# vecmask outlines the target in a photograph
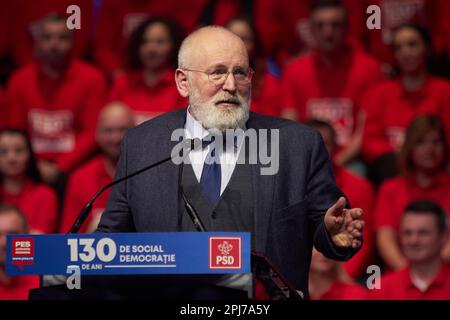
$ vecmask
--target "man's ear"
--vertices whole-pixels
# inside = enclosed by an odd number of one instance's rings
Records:
[[[190,90],[189,89],[189,85],[186,72],[180,69],[176,69],[175,74],[175,79],[178,91],[181,96],[188,99]]]

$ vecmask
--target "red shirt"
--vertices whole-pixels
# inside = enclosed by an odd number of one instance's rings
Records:
[[[366,300],[368,296],[368,291],[361,286],[357,284],[345,283],[338,280],[332,284],[332,286],[317,300]]]
[[[450,300],[450,265],[442,264],[440,269],[433,281],[426,291],[423,292],[416,287],[411,280],[410,271],[410,267],[397,272],[392,272],[386,275],[381,278],[381,290],[373,290],[373,298],[380,300]]]
[[[5,121],[6,115],[6,105],[5,94],[3,89],[0,85],[0,130],[6,127]]]
[[[174,78],[174,70],[171,69],[166,72],[158,83],[153,87],[148,87],[145,83],[141,72],[128,72],[122,75],[117,78],[110,93],[110,101],[117,100],[124,102],[134,111],[137,124],[161,114],[175,109],[185,107],[189,102],[179,94],[177,90]]]
[[[450,176],[446,173],[441,173],[435,177],[431,186],[425,189],[420,187],[413,177],[399,177],[388,180],[381,185],[377,199],[374,213],[375,225],[376,231],[382,227],[391,227],[398,231],[400,223],[401,217],[407,204],[414,200],[431,200],[436,202],[444,208],[450,216],[450,198],[448,194],[450,190]]]
[[[280,108],[281,98],[280,91],[281,87],[278,79],[267,71],[263,76],[260,84],[256,85],[256,83],[253,84],[252,91],[251,111],[268,115],[273,116],[280,116]],[[255,79],[256,82],[260,79]]]
[[[16,1],[11,1],[10,15],[14,17],[11,21],[11,48],[14,59],[17,64],[24,65],[33,61],[33,44],[32,29],[36,27],[36,23],[45,16],[52,12],[58,13],[65,17],[69,18],[71,14],[66,13],[67,8],[71,5],[79,5],[81,13],[81,29],[74,29],[75,42],[74,45],[74,56],[81,57],[86,54],[88,49],[92,30],[91,22],[92,20],[92,0],[39,0],[35,1],[23,0]]]
[[[441,33],[433,27],[436,20],[436,10],[440,10],[437,6],[437,0],[366,0],[366,6],[371,5],[378,5],[381,10],[381,17],[382,29],[367,30],[368,50],[372,55],[382,62],[390,65],[394,65],[394,60],[391,46],[392,42],[393,30],[398,26],[404,23],[417,23],[426,27],[432,35]]]
[[[70,176],[66,193],[62,219],[61,218],[60,232],[64,233],[68,232],[81,210],[85,205],[95,194],[98,190],[113,180],[106,171],[104,162],[105,160],[104,156],[98,156],[78,169]],[[92,225],[98,222],[100,217],[106,207],[107,201],[109,196],[110,190],[108,189],[96,200],[89,216],[80,230],[81,233],[88,231],[92,232],[92,229],[97,227]]]
[[[45,159],[55,162],[64,171],[69,171],[86,158],[95,148],[94,134],[99,110],[103,106],[106,90],[106,84],[101,73],[86,63],[74,59],[61,79],[57,80],[50,79],[41,72],[38,64],[31,64],[20,69],[13,74],[8,84],[7,94],[9,125],[27,130],[30,135],[34,150],[39,159]]]
[[[422,114],[432,114],[440,117],[450,134],[450,86],[448,81],[441,79],[429,76],[422,88],[414,92],[406,92],[400,80],[393,80],[384,82],[379,84],[369,91],[363,99],[363,106],[367,115],[362,149],[363,155],[368,161],[373,161],[384,154],[399,150],[403,143],[406,129],[413,118]]]
[[[13,195],[5,192],[2,186],[0,186],[0,197],[2,203],[15,205],[26,215],[31,231],[36,231],[44,233],[52,233],[56,232],[58,221],[58,201],[55,192],[50,188],[43,184],[38,184],[28,180],[19,194]]]
[[[11,5],[9,1],[0,1],[0,57],[3,57],[7,52],[10,46],[11,21],[12,17],[11,12],[11,8],[10,10]]]
[[[12,280],[7,286],[0,281],[0,300],[28,300],[29,290],[39,287],[39,277],[35,276],[15,276]]]
[[[433,33],[433,37],[435,50],[439,53],[443,51],[450,52],[450,21],[449,17],[450,9],[450,2],[446,0],[437,0],[437,5],[434,7],[438,9],[435,19],[436,19],[436,26],[435,30],[440,30],[437,32]]]
[[[348,261],[343,264],[345,270],[351,277],[356,278],[365,272],[367,266],[371,264],[374,252],[374,236],[372,210],[375,198],[374,188],[368,180],[354,174],[345,168],[334,166],[333,169],[337,185],[342,190],[349,200],[351,206],[355,208],[361,208],[364,212],[363,220],[365,223],[363,233],[363,245],[359,252]]]
[[[241,0],[216,0],[216,5],[213,12],[211,19],[211,24],[216,25],[223,25],[233,18],[238,17],[236,16],[243,15],[241,11],[243,4]]]
[[[293,0],[285,0],[281,1],[273,0],[259,0],[254,2],[254,17],[257,30],[262,42],[263,48],[267,54],[276,56],[279,63],[283,65],[288,60],[289,56],[306,50],[310,50],[313,46],[313,40],[310,29],[309,22],[309,13],[312,0],[303,1]],[[358,44],[362,41],[366,26],[365,22],[366,16],[364,3],[360,0],[346,0],[344,1],[349,13],[349,39],[352,44],[362,47],[363,46]]]
[[[337,142],[340,147],[346,146],[351,140],[355,126],[356,115],[360,112],[360,99],[365,91],[382,77],[379,64],[361,51],[350,49],[332,66],[326,66],[320,61],[316,52],[297,59],[286,67],[282,85],[284,102],[283,107],[297,110],[299,114],[299,120],[303,122],[313,118],[326,121],[333,125],[337,135]]]

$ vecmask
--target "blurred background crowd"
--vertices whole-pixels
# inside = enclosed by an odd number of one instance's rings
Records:
[[[364,247],[353,259],[345,263],[333,262],[314,250],[310,276],[311,299],[450,299],[450,241],[448,236],[450,207],[449,143],[450,115],[450,0],[191,0],[187,1],[165,0],[0,0],[0,299],[24,299],[29,288],[37,286],[36,277],[8,277],[5,272],[6,233],[67,233],[81,209],[100,188],[113,180],[122,138],[127,129],[165,112],[186,107],[188,102],[178,94],[174,80],[178,47],[185,36],[200,26],[215,24],[224,26],[242,38],[247,47],[253,71],[251,111],[298,121],[315,128],[321,133],[331,159],[336,182],[354,206],[365,210]],[[110,194],[106,191],[97,201],[81,232],[94,231]],[[381,289],[368,290],[366,286],[367,268],[370,264],[380,266],[382,271]],[[69,30],[66,25],[68,5],[77,4],[81,10],[81,30]],[[376,4],[381,10],[381,29],[368,30],[366,8]]]

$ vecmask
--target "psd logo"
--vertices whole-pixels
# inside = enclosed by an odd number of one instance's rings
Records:
[[[242,251],[241,237],[209,237],[209,269],[241,269]]]
[[[16,265],[22,270],[24,265],[30,265],[34,264],[34,238],[13,238],[12,241],[12,247],[11,264]]]

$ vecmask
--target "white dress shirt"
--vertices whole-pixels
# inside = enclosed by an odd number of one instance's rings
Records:
[[[221,196],[228,184],[234,171],[242,144],[244,136],[243,131],[239,130],[235,133],[236,141],[235,150],[228,148],[224,150],[217,149],[216,151],[221,165]],[[210,135],[209,131],[203,127],[201,123],[194,118],[190,113],[188,107],[185,128],[185,137],[188,139],[195,139],[197,138],[201,140]],[[199,148],[191,151],[189,154],[189,159],[194,171],[196,177],[199,183],[200,181],[205,160],[212,146],[211,144],[203,149]]]
[[[235,150],[230,150],[226,147],[224,151],[217,149],[216,152],[219,157],[221,166],[221,196],[226,188],[230,180],[236,165],[244,136],[243,132],[245,129],[244,127],[242,131],[238,130],[235,135],[237,139],[236,140]],[[238,289],[247,291],[249,299],[253,296],[252,283],[252,273],[247,273],[245,274],[240,274],[226,275],[215,285]],[[203,127],[201,123],[192,116],[189,111],[190,107],[188,107],[185,128],[185,139],[195,139],[197,138],[202,140],[211,133]],[[207,156],[211,148],[211,144],[203,149],[201,148],[192,150],[189,154],[189,159],[198,182],[200,182],[203,166]]]

